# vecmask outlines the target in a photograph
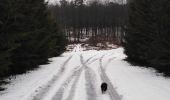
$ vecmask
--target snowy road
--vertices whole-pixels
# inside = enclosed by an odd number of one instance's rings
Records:
[[[91,66],[89,65],[97,60],[101,60],[101,57],[94,58],[98,55],[92,55],[85,59],[83,56],[82,51],[83,50],[80,45],[77,45],[73,50],[73,52],[76,54],[72,54],[63,64],[58,74],[53,77],[51,81],[38,92],[33,98],[33,100],[76,100],[76,96],[78,92],[76,92],[76,90],[80,89],[80,93],[84,91],[84,94],[82,95],[86,95],[86,99],[89,100],[106,100],[104,99],[111,100],[121,100],[120,96],[118,94],[115,90],[109,79],[101,67],[102,66],[94,66],[97,67],[101,70],[98,76],[100,76],[101,80],[108,83],[108,93],[104,94],[101,93],[100,87],[99,85],[101,82],[98,83],[98,85],[96,85],[97,79],[95,74],[97,74],[90,68]],[[81,62],[71,71],[71,75],[66,78],[59,87],[53,87],[55,82],[55,80],[57,85],[57,80],[61,78],[59,77],[62,77],[66,68],[65,68],[69,61],[71,60],[73,56],[79,56],[79,59],[76,59]],[[77,87],[80,77],[83,82],[83,79],[85,83],[81,82],[81,80],[79,84],[84,85],[83,84],[85,85],[84,88],[86,90],[81,90],[83,86],[81,87]],[[81,97],[77,97],[77,100],[80,100]],[[69,65],[67,66],[68,68],[69,66]],[[66,72],[65,74],[67,74]]]
[[[122,60],[126,57],[123,53],[123,49],[121,48],[110,50],[98,51],[94,50],[84,51],[81,45],[76,45],[72,52],[66,52],[60,57],[50,58],[51,63],[47,65],[43,65],[38,69],[22,75],[19,75],[15,77],[11,77],[10,84],[3,86],[7,88],[7,90],[0,93],[0,100],[152,100],[170,100],[170,95],[169,97],[170,89],[170,79],[165,78],[161,76],[156,76],[155,70],[141,68],[139,67],[134,67],[130,65],[126,62]],[[100,86],[102,82],[106,82],[108,85],[108,89],[106,93],[102,95],[101,91]]]

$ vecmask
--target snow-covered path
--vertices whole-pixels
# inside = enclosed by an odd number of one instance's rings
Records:
[[[81,45],[76,45],[72,52],[66,52],[60,57],[50,58],[51,63],[47,65],[43,65],[38,69],[25,74],[16,76],[11,78],[10,84],[3,86],[8,89],[0,93],[0,100],[170,100],[170,79],[165,78],[162,76],[157,76],[154,70],[139,67],[135,67],[122,60],[126,57],[123,53],[123,49],[121,48],[110,50],[98,51],[94,50],[84,51]],[[102,82],[107,82],[108,86],[108,91],[104,94],[101,93],[100,86]]]

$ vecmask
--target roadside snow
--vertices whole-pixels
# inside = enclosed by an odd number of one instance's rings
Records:
[[[26,100],[31,94],[35,92],[48,82],[56,73],[59,69],[62,64],[68,57],[59,57],[57,58],[53,58],[49,59],[51,60],[50,64],[46,65],[44,65],[40,66],[40,68],[34,71],[31,71],[25,74],[21,75],[17,75],[16,78],[14,77],[11,78],[10,83],[11,84],[5,85],[5,88],[7,88],[7,90],[3,91],[0,96],[0,100]]]
[[[170,79],[162,76],[157,76],[156,72],[152,69],[142,68],[137,66],[133,66],[122,60],[121,59],[127,56],[123,55],[123,49],[119,49],[118,51],[114,52],[113,57],[115,56],[116,58],[109,63],[107,68],[106,71],[108,76],[112,82],[115,87],[116,87],[119,94],[123,96],[122,100],[170,100]],[[110,55],[109,55],[104,58],[105,62],[106,63],[107,63],[106,58],[109,58]]]

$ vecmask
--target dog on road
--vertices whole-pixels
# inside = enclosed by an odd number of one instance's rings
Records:
[[[102,93],[105,93],[107,90],[107,83],[103,82],[101,85],[101,89]]]

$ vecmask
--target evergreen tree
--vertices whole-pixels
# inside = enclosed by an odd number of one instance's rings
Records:
[[[36,67],[40,64],[42,64],[48,61],[48,57],[57,56],[61,54],[65,49],[65,45],[66,45],[64,34],[60,32],[56,22],[51,18],[50,17],[50,13],[47,9],[47,5],[44,2],[44,0],[1,0],[0,3],[0,8],[2,8],[2,12],[0,12],[2,16],[0,16],[0,43],[0,65],[0,77],[2,76],[6,76],[10,74],[16,74],[25,72],[25,71]]]
[[[147,50],[149,49],[150,45],[150,41],[152,41],[151,33],[153,33],[151,28],[152,18],[153,17],[152,14],[150,7],[151,5],[151,0],[135,0],[129,4],[129,9],[130,7],[129,14],[129,22],[127,28],[127,32],[125,38],[126,41],[125,46],[125,52],[128,56],[129,59],[134,60],[141,63],[147,63],[146,58],[147,60]]]
[[[170,75],[170,55],[170,21],[170,1],[166,0],[156,0],[152,2],[154,3],[153,4],[151,8],[153,12],[153,20],[152,29],[154,29],[154,33],[155,33],[153,37],[152,37],[153,39],[151,43],[153,44],[150,46],[150,50],[148,51],[149,59],[148,59],[151,66],[155,67],[157,69],[162,72],[166,72],[164,73]]]
[[[170,30],[169,31],[170,26],[169,21],[170,23],[170,15],[169,11],[170,9],[169,7],[170,1],[166,0],[134,0],[129,3],[129,22],[127,26],[127,31],[126,33],[124,46],[125,48],[125,52],[128,56],[128,60],[135,62],[135,63],[144,65],[151,66],[170,75],[170,65],[169,61],[170,61],[169,53],[170,55],[170,46],[169,42],[170,36],[169,34]]]
[[[21,8],[18,8],[18,12],[22,14],[23,14],[23,19],[21,18],[18,19],[18,23],[23,23],[19,25],[17,23],[17,28],[25,29],[25,27],[29,29],[27,30],[21,30],[19,34],[18,40],[16,42],[20,43],[21,44],[14,52],[12,56],[13,63],[14,63],[11,69],[11,72],[21,73],[26,70],[29,69],[33,68],[39,64],[45,63],[46,62],[48,57],[54,56],[57,55],[57,56],[63,52],[64,46],[61,44],[57,43],[59,39],[62,39],[64,35],[59,34],[57,29],[54,27],[58,27],[48,19],[48,15],[49,13],[47,11],[45,3],[44,5],[44,0],[35,0],[37,1],[30,0],[26,0],[24,1],[19,1],[20,5],[21,3]],[[63,42],[64,39],[60,41]],[[52,42],[54,42],[53,44],[52,46]]]
[[[11,59],[11,54],[14,49],[17,48],[18,45],[14,42],[15,40],[15,35],[13,34],[8,33],[9,29],[9,24],[11,20],[11,16],[12,12],[11,14],[12,7],[11,9],[12,5],[10,4],[10,0],[1,0],[0,3],[0,16],[1,14],[0,19],[0,79],[3,75],[4,76],[9,72],[10,68],[9,66],[12,64]]]

